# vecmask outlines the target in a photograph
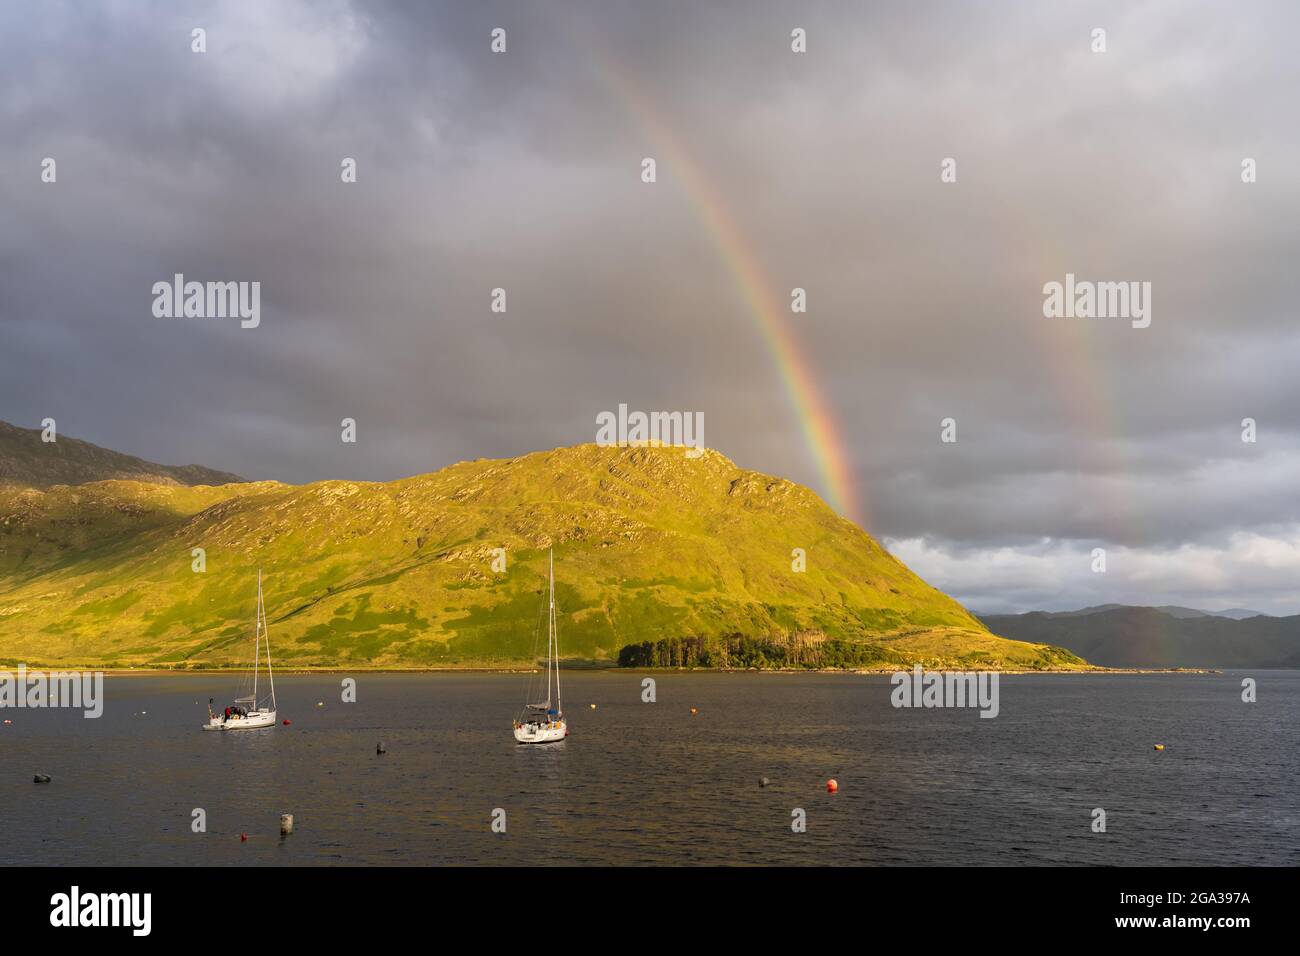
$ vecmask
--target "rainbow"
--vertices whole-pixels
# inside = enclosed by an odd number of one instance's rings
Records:
[[[1087,497],[1097,510],[1101,527],[1111,540],[1121,540],[1144,527],[1144,519],[1120,485],[1097,476],[1108,474],[1126,474],[1130,469],[1124,443],[1128,429],[1122,407],[1116,403],[1117,387],[1109,376],[1103,348],[1102,326],[1093,322],[1045,319],[1036,308],[1026,316],[1026,337],[1035,343],[1033,354],[1040,356],[1057,388],[1059,410],[1071,432],[1082,439],[1071,444],[1078,455],[1073,467],[1081,477],[1088,478]],[[1021,210],[1007,209],[1008,219],[997,227],[1000,233],[1016,237],[1023,249],[1017,260],[1034,263],[1034,271],[1027,273],[1025,281],[1032,284],[1061,279],[1072,267],[1071,258],[1056,232]]]
[[[746,304],[747,310],[777,368],[787,396],[799,420],[804,438],[818,471],[829,504],[846,517],[862,525],[866,519],[855,491],[850,465],[836,420],[818,385],[811,366],[792,329],[788,303],[776,293],[748,239],[728,209],[722,194],[707,180],[679,138],[630,79],[598,46],[597,59],[609,84],[657,151],[656,163],[665,158],[690,199],[704,227],[733,276]]]

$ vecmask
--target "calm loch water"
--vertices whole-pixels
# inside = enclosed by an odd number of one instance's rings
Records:
[[[568,673],[564,677],[571,738],[559,745],[523,748],[513,741],[510,723],[524,695],[525,675],[358,675],[358,702],[340,703],[340,676],[278,676],[279,714],[293,725],[243,734],[200,733],[207,698],[233,696],[238,680],[227,675],[107,678],[105,716],[86,721],[79,712],[4,710],[13,723],[0,728],[0,862],[6,864],[404,864],[1295,864],[1300,861],[1300,672],[1257,672],[1258,704],[1240,702],[1240,675],[1003,676],[999,717],[981,720],[975,710],[895,710],[887,676],[657,673],[657,703],[641,703],[641,672]],[[284,840],[277,833],[280,812],[293,812],[297,831]],[[1091,833],[1092,808],[1106,809],[1108,833]],[[191,832],[192,809],[206,810],[207,833]],[[807,813],[807,833],[791,832],[792,809]],[[507,833],[490,832],[492,812],[506,810]],[[36,771],[53,776],[48,786],[31,782]],[[839,794],[825,793],[829,776],[839,780]]]

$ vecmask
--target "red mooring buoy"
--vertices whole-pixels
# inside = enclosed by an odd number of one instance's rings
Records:
[[[827,780],[826,786],[828,793],[834,793],[838,791],[838,783],[834,778]]]
[[[286,726],[290,725],[291,721],[288,719],[284,719],[282,723]]]
[[[246,842],[248,839],[248,835],[245,831],[245,833],[241,833],[241,842]]]

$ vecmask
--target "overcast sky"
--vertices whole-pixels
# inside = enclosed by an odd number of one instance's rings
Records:
[[[1111,601],[1300,613],[1300,337],[1295,304],[1300,298],[1300,10],[1292,3],[1063,3],[477,2],[7,3],[0,7],[0,419],[32,427],[53,416],[63,433],[168,464],[199,463],[256,478],[389,480],[455,463],[595,440],[595,414],[619,406],[704,412],[706,442],[743,465],[829,491],[701,200],[700,185],[752,249],[769,290],[785,303],[793,286],[808,289],[808,313],[784,315],[838,424],[865,526],[928,580],[980,611],[1059,609]],[[153,317],[151,286],[172,277],[262,282],[261,323]],[[1152,282],[1152,321],[1043,317],[1043,283],[1079,279]],[[341,418],[358,420],[358,444],[339,441]],[[640,181],[644,156],[659,160],[657,183]],[[357,159],[358,182],[341,183],[342,158]],[[507,313],[489,311],[494,287],[507,289]],[[790,52],[793,28],[806,29],[808,53]],[[957,442],[939,441],[944,417],[957,419]],[[490,52],[492,28],[506,29],[507,52]],[[939,181],[944,157],[957,160],[957,182]],[[190,52],[194,27],[206,29],[207,53]],[[1257,442],[1241,441],[1244,417],[1258,421]],[[57,182],[41,182],[43,158],[56,159]],[[1245,157],[1256,160],[1258,182],[1241,182]],[[1092,53],[1094,28],[1106,29],[1106,53]],[[1091,570],[1096,547],[1107,549],[1106,573]]]

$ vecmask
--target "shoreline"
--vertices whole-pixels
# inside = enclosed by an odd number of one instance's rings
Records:
[[[822,669],[804,668],[621,668],[615,665],[585,665],[560,668],[569,673],[588,672],[638,674],[733,674],[889,676],[898,673],[911,673],[911,667]],[[278,671],[283,676],[322,676],[340,674],[428,675],[439,674],[525,674],[538,672],[542,668],[525,666],[391,667],[329,665],[320,667],[284,667]],[[1226,669],[1207,667],[1165,668],[1113,668],[1097,667],[1051,670],[1009,668],[980,670],[967,668],[926,667],[924,672],[957,673],[974,673],[985,672],[1010,675],[1098,676],[1132,674],[1173,674],[1194,675],[1223,674]],[[199,677],[208,676],[242,675],[248,673],[248,667],[219,667],[196,669],[167,667],[99,668],[93,665],[70,665],[22,664],[27,674],[71,671],[101,673],[106,677],[155,676]],[[0,666],[0,674],[16,671],[19,665]]]

